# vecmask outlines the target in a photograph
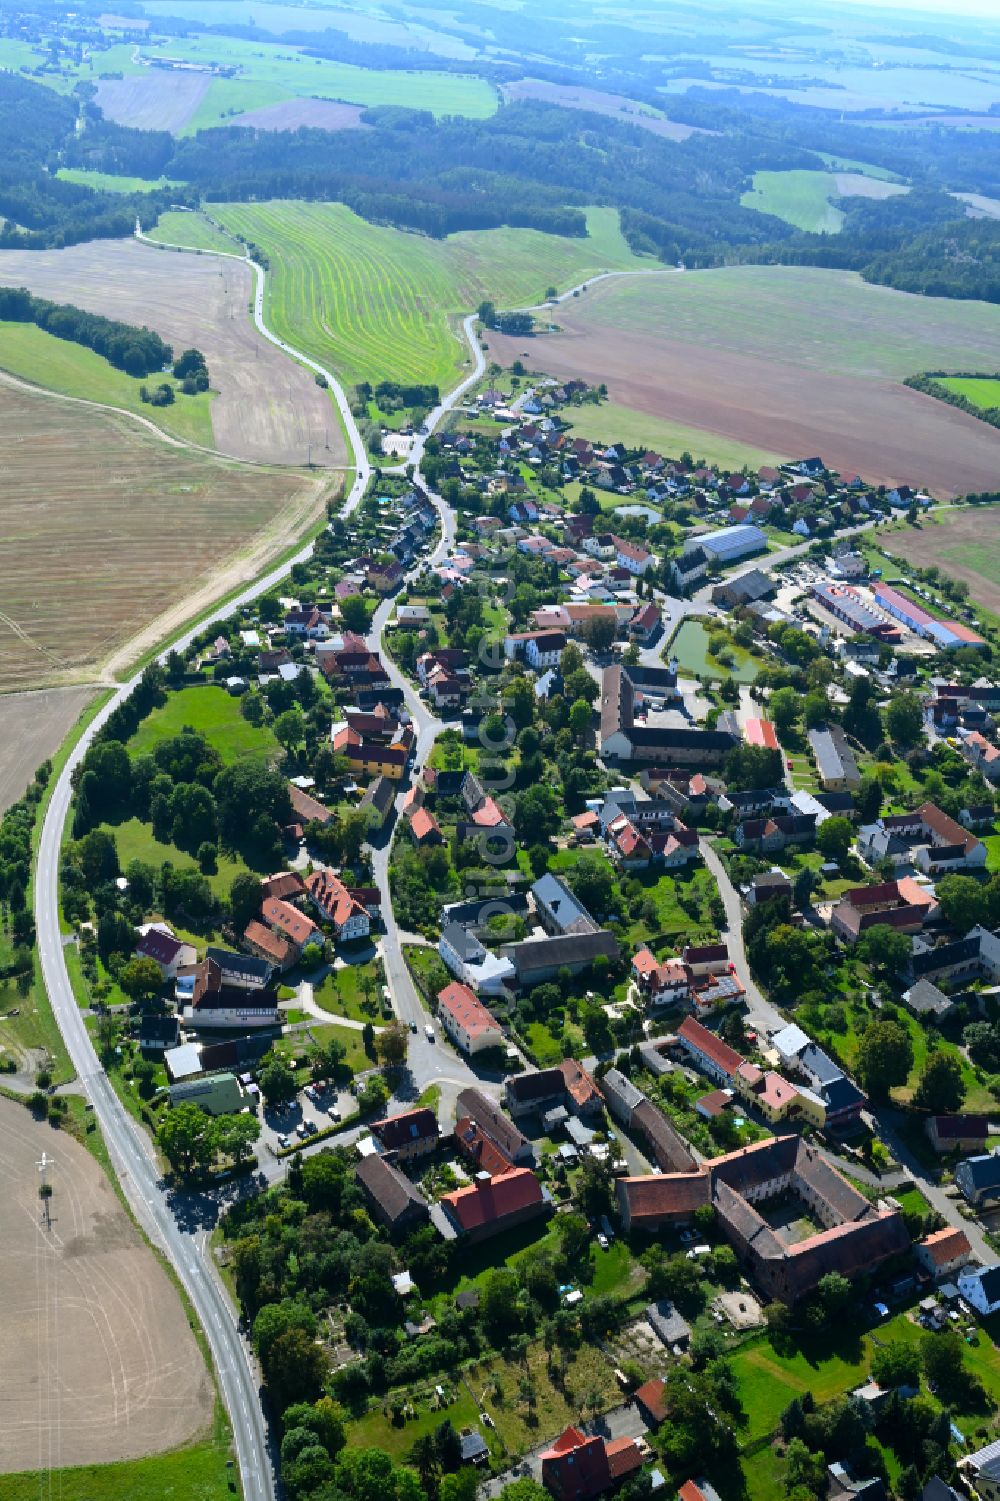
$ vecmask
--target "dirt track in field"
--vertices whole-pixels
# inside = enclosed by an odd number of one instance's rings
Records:
[[[212,80],[208,74],[177,72],[165,69],[151,69],[146,73],[121,79],[97,81],[95,101],[109,120],[122,125],[147,130],[164,130],[175,134],[184,128],[199,106]]]
[[[309,455],[319,467],[341,467],[346,461],[346,449],[329,394],[316,386],[313,375],[257,334],[249,313],[253,282],[249,268],[238,261],[161,249],[132,240],[91,242],[57,251],[0,251],[0,285],[26,286],[34,294],[127,322],[151,327],[178,351],[194,345],[206,354],[213,386],[219,393],[210,407],[216,448],[227,456],[273,464],[306,465]]]
[[[305,127],[337,131],[356,128],[367,128],[360,119],[364,109],[357,105],[307,98],[297,98],[278,102],[246,112],[230,120],[228,124],[272,131],[290,131]]]
[[[944,512],[934,520],[928,520],[919,528],[907,528],[880,534],[879,540],[888,552],[923,567],[935,565],[950,577],[962,580],[968,585],[971,597],[996,615],[1000,615],[1000,506],[980,507]],[[966,559],[980,557],[993,576],[979,571]]]
[[[41,1470],[135,1458],[175,1448],[191,1440],[211,1422],[214,1398],[208,1374],[176,1291],[126,1215],[100,1167],[83,1146],[65,1134],[35,1121],[23,1107],[0,1097],[0,1264],[4,1269],[4,1315],[0,1322],[0,1471]],[[54,1162],[47,1175],[52,1188],[49,1225],[39,1198],[39,1161],[44,1151]]]
[[[616,329],[601,317],[600,304],[615,282],[607,282],[557,311],[560,333],[528,339],[488,334],[489,357],[509,366],[517,359],[558,379],[580,378],[596,385],[605,381],[612,402],[676,423],[686,424],[793,459],[819,453],[834,470],[859,473],[870,483],[922,485],[941,498],[996,489],[1000,465],[1000,433],[979,420],[885,376],[869,377],[824,369],[821,361],[800,364],[791,345],[786,356],[769,349],[756,354],[714,344],[710,334],[702,344],[668,334],[645,333],[634,327]]]
[[[23,795],[39,765],[55,753],[93,695],[92,688],[80,687],[0,695],[0,816]]]

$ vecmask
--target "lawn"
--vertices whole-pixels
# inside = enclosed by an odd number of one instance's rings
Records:
[[[242,249],[228,236],[222,233],[208,217],[202,213],[181,210],[169,210],[160,214],[155,226],[143,229],[148,238],[160,243],[184,246],[200,250],[220,251],[239,255]]]
[[[677,657],[681,674],[721,679],[732,677],[740,682],[749,683],[755,681],[761,662],[749,652],[729,642],[728,648],[733,658],[732,665],[724,667],[709,655],[708,646],[710,633],[699,619],[685,619],[670,642],[667,654]]]
[[[741,201],[743,207],[776,217],[800,229],[817,234],[837,234],[843,225],[844,214],[829,201],[837,193],[837,183],[833,174],[821,171],[799,170],[758,171],[753,175],[753,188],[742,194]]]
[[[345,1049],[344,1066],[354,1073],[373,1067],[373,1060],[364,1053],[361,1030],[333,1024],[310,1023],[308,1027],[293,1031],[288,1031],[275,1043],[275,1051],[290,1059],[300,1059],[315,1045],[325,1045],[335,1039],[340,1041]]]
[[[847,1070],[853,1070],[856,1062],[860,1037],[869,1019],[875,1020],[878,1013],[862,1011],[857,1016],[853,1007],[849,1005],[845,1008],[848,1026],[844,1032],[837,1032],[821,1027],[817,1028],[817,1038],[821,1045],[834,1049]],[[928,1055],[928,1033],[919,1021],[900,1006],[897,1019],[910,1035],[913,1051],[913,1062],[906,1085],[892,1090],[893,1098],[901,1102],[909,1102],[926,1063]],[[993,1111],[996,1103],[992,1093],[978,1081],[971,1065],[952,1043],[941,1040],[939,1047],[959,1058],[966,1093],[963,1108],[972,1111]]]
[[[14,375],[55,392],[113,406],[141,416],[175,436],[212,448],[214,442],[210,406],[214,394],[210,391],[190,396],[180,393],[180,384],[167,373],[139,380],[118,369],[94,351],[73,342],[59,338],[30,323],[0,322],[0,367]],[[156,407],[140,401],[140,387],[157,385],[169,383],[178,394],[170,406]]]
[[[128,744],[131,755],[151,754],[159,744],[188,727],[200,732],[218,752],[226,765],[249,757],[274,761],[280,759],[283,754],[269,727],[251,725],[240,713],[240,699],[231,696],[224,688],[214,685],[188,687],[169,693],[165,704],[153,711],[141,724]]]
[[[160,841],[154,838],[152,826],[134,817],[116,824],[102,823],[101,828],[112,835],[116,842],[120,865],[123,871],[134,858],[159,868],[167,859],[179,870],[198,868],[196,860],[169,841]],[[248,867],[243,860],[220,849],[217,858],[217,871],[206,876],[213,893],[220,898],[228,897],[232,882],[236,875],[247,872]]]
[[[64,1494],[76,1501],[143,1501],[232,1501],[231,1472],[226,1468],[230,1452],[228,1443],[221,1437],[206,1439],[179,1450],[116,1464],[83,1466],[69,1469],[24,1472],[4,1475],[0,1481],[0,1493],[5,1501],[37,1501],[41,1495]]]
[[[278,201],[262,204],[216,205],[214,215],[226,228],[258,244],[268,256],[273,271],[268,280],[268,317],[278,334],[334,368],[348,381],[389,379],[452,385],[467,361],[466,345],[455,336],[456,321],[488,296],[502,306],[539,302],[550,284],[567,287],[603,269],[622,269],[647,264],[629,252],[613,209],[591,209],[588,215],[589,235],[583,239],[563,238],[528,229],[505,229],[458,233],[440,241],[363,221],[341,204]]]
[[[731,470],[747,466],[758,469],[779,462],[779,455],[705,430],[675,422],[615,403],[605,402],[598,406],[588,405],[567,408],[563,414],[569,422],[572,435],[603,443],[621,442],[633,448],[652,448],[666,456],[677,456],[687,451],[697,461]],[[634,502],[635,497],[602,496],[609,508]]]
[[[826,1402],[857,1385],[867,1370],[867,1349],[862,1339],[848,1334],[843,1339],[838,1353],[829,1353],[831,1340],[819,1336],[788,1354],[779,1355],[770,1343],[764,1340],[747,1344],[730,1356],[747,1424],[740,1434],[744,1442],[752,1442],[773,1432],[779,1425],[781,1413],[794,1397],[810,1391],[818,1403]]]
[[[362,987],[362,976],[369,975],[375,980],[374,964],[348,965],[330,970],[320,985],[314,987],[313,998],[322,1009],[336,1016],[340,1016],[363,1022],[379,1022],[380,985],[373,983],[370,1001],[366,1001],[365,993]]]
[[[180,185],[176,181],[162,177],[154,180],[135,176],[121,175],[121,176],[90,169],[61,167],[55,175],[62,180],[67,181],[99,191],[127,194],[150,192],[167,187]]]

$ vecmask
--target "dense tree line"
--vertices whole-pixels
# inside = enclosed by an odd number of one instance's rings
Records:
[[[123,195],[98,192],[55,176],[64,148],[75,139],[76,103],[46,87],[9,73],[0,72],[0,135],[4,147],[0,167],[0,248],[52,249],[94,238],[121,238],[131,234],[138,210],[157,212],[177,197],[173,190],[153,195]],[[141,150],[136,142],[134,152],[137,157]]]
[[[133,376],[141,378],[161,370],[172,360],[172,350],[156,333],[145,327],[140,328],[79,309],[70,304],[58,304],[32,295],[24,288],[0,287],[0,321],[31,322],[54,336],[83,345],[105,358],[109,363]]]

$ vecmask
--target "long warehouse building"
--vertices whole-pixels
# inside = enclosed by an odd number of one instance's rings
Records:
[[[880,608],[888,614],[901,621],[917,634],[924,638],[932,641],[942,649],[955,649],[967,646],[982,650],[986,644],[983,638],[969,628],[956,622],[942,620],[932,615],[920,605],[889,585],[879,582],[874,585],[873,594]]]

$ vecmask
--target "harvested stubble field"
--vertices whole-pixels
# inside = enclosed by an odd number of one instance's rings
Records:
[[[5,694],[0,699],[0,816],[21,797],[41,763],[55,754],[93,695],[93,689],[78,687]]]
[[[145,130],[164,130],[176,134],[181,132],[195,114],[205,95],[212,80],[208,74],[184,73],[149,69],[136,76],[97,81],[95,101],[109,120],[119,124]]]
[[[587,88],[553,83],[537,79],[526,78],[504,84],[501,89],[506,99],[513,101],[529,99],[557,105],[564,108],[588,112],[615,119],[621,123],[634,125],[670,140],[681,141],[696,133],[713,134],[698,127],[670,120],[660,113],[623,96]]]
[[[456,382],[469,356],[456,334],[454,324],[487,297],[507,306],[541,300],[550,284],[566,288],[604,269],[646,268],[650,261],[633,256],[621,235],[615,210],[589,209],[587,238],[570,239],[523,228],[458,233],[441,241],[367,223],[340,204],[275,201],[270,203],[213,205],[213,216],[226,228],[262,246],[270,261],[268,317],[277,334],[330,365],[348,381],[388,379],[437,383],[443,390]]]
[[[257,574],[267,561],[288,547],[321,512],[325,482],[319,477],[236,465],[174,445],[140,429],[129,419],[0,381],[0,470],[4,477],[4,529],[0,549],[3,583],[0,593],[0,689],[81,682],[109,657],[117,671],[210,604]]]
[[[505,365],[520,357],[555,377],[607,382],[612,402],[790,457],[820,454],[834,469],[859,473],[872,482],[921,484],[942,497],[994,489],[1000,464],[1000,434],[973,417],[900,384],[905,375],[926,368],[992,368],[1000,338],[1000,308],[982,303],[925,298],[865,283],[854,273],[786,267],[742,267],[603,282],[556,312],[561,332],[528,339],[489,336],[490,355]]]
[[[123,1210],[97,1161],[74,1139],[34,1120],[21,1105],[0,1097],[0,1183],[5,1211],[0,1218],[0,1259],[4,1268],[4,1316],[0,1323],[0,1471],[59,1470],[69,1466],[125,1460],[177,1448],[211,1425],[214,1397],[206,1367],[173,1286]],[[44,1150],[53,1159],[49,1226],[39,1196],[38,1162]]]
[[[25,286],[35,294],[155,330],[178,351],[194,345],[207,357],[213,387],[220,392],[209,407],[216,449],[227,456],[264,463],[305,465],[310,444],[315,465],[342,467],[347,453],[328,393],[316,386],[313,375],[258,335],[248,312],[253,276],[245,263],[154,248],[133,240],[97,241],[53,251],[0,251],[0,285]],[[7,366],[30,380],[33,371]]]
[[[361,120],[362,108],[356,105],[318,99],[296,98],[250,110],[231,120],[231,125],[274,131],[290,131],[305,127],[337,131],[356,128],[367,128]]]
[[[971,597],[995,615],[1000,617],[1000,506],[979,506],[933,512],[922,520],[920,528],[903,528],[880,534],[878,540],[886,551],[922,567],[936,566],[952,578],[963,580],[968,585]]]

